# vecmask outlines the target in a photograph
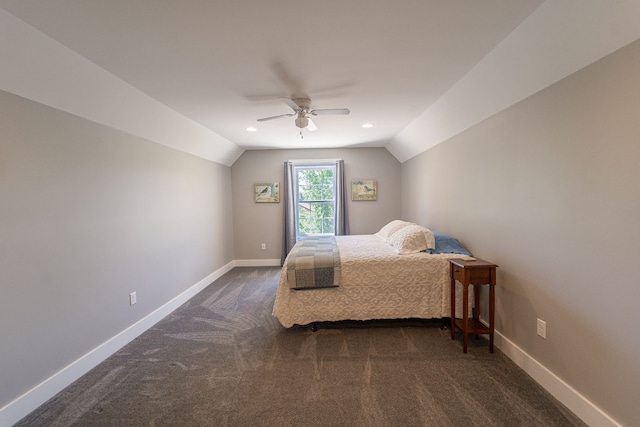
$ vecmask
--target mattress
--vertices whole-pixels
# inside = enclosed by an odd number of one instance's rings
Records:
[[[293,290],[288,287],[286,261],[281,273],[273,311],[274,315],[284,327],[327,321],[419,318],[426,319],[450,317],[450,297],[449,258],[473,259],[466,255],[449,253],[445,254],[430,254],[424,252],[400,255],[395,252],[394,248],[376,235],[355,235],[351,236],[336,236],[341,263],[341,285],[337,288],[302,290]],[[457,298],[456,313],[462,313],[461,298]]]

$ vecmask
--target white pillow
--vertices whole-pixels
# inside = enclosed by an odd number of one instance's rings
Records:
[[[395,250],[399,254],[407,254],[416,253],[435,248],[435,238],[432,231],[425,227],[415,224],[411,224],[400,229],[390,236],[388,242]]]
[[[393,220],[381,228],[375,235],[381,238],[386,242],[388,242],[389,237],[396,232],[402,228],[415,223],[413,223],[400,220]]]

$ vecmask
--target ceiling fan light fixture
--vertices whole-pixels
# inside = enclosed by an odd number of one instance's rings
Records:
[[[246,130],[248,132],[256,132],[257,130],[257,128],[253,127],[247,127]]]
[[[296,118],[295,122],[296,126],[301,129],[305,128],[308,126],[309,122],[309,120],[305,117],[301,115],[300,115]]]

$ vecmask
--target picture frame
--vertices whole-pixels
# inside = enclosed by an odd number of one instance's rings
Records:
[[[352,201],[377,201],[377,180],[373,179],[360,179],[358,180],[352,180]]]
[[[280,189],[279,182],[260,182],[254,184],[254,197],[256,203],[280,203]]]

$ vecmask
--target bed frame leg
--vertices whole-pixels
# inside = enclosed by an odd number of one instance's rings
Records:
[[[442,318],[441,321],[440,329],[443,330],[447,330],[449,325],[451,321],[450,318]]]

